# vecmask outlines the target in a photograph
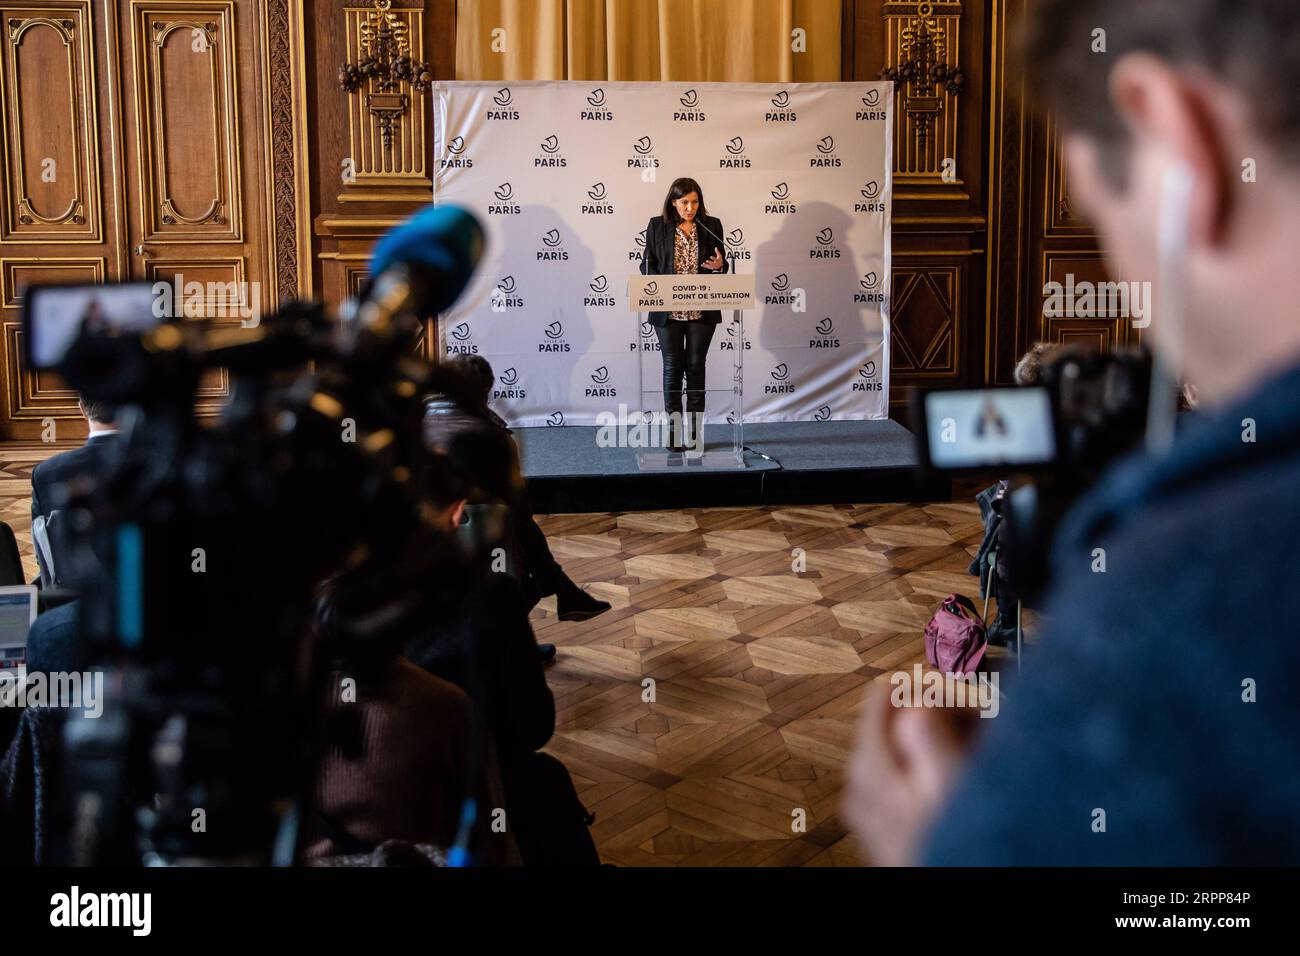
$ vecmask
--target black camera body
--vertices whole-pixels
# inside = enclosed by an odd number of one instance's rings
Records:
[[[63,503],[70,535],[64,581],[79,595],[81,636],[107,674],[103,716],[68,716],[64,726],[59,862],[78,865],[294,862],[313,784],[328,671],[375,639],[393,647],[421,630],[438,590],[429,584],[455,564],[454,544],[431,524],[428,502],[437,464],[423,442],[423,394],[440,386],[437,370],[412,356],[422,325],[412,310],[363,307],[351,325],[335,324],[318,305],[295,304],[249,328],[139,314],[142,291],[139,285],[82,287],[79,321],[70,327],[70,287],[28,289],[25,328],[32,364],[56,370],[83,396],[119,407],[119,437],[97,472],[73,482]],[[200,421],[194,410],[200,378],[210,368],[228,369],[232,397],[215,421]],[[334,629],[322,635],[314,612],[323,580],[330,581]]]
[[[1149,355],[1140,352],[1094,353],[1067,353],[1043,368],[1042,383],[1051,393],[1059,455],[1043,473],[1010,482],[1003,506],[1003,560],[1013,593],[1027,605],[1039,604],[1051,581],[1051,554],[1056,533],[1069,510],[1115,461],[1140,446],[1146,430],[1153,369]]]
[[[1006,493],[996,505],[1003,517],[997,558],[1010,591],[1025,604],[1037,604],[1050,583],[1050,554],[1057,529],[1068,510],[1118,458],[1140,446],[1146,432],[1153,374],[1151,357],[1143,351],[1122,351],[1105,354],[1066,347],[1043,367],[1036,385],[978,390],[940,390],[913,394],[912,410],[923,474],[1000,475],[1010,480]]]

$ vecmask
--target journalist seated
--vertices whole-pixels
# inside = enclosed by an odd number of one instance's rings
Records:
[[[41,581],[44,586],[57,582],[61,576],[59,556],[61,537],[51,532],[53,523],[58,520],[55,513],[64,507],[70,486],[78,477],[96,474],[102,467],[106,456],[120,439],[115,422],[117,410],[106,403],[81,398],[79,407],[88,424],[89,436],[81,447],[57,454],[40,463],[33,469],[31,507],[33,543],[38,563],[41,568]]]
[[[567,621],[586,620],[609,609],[610,603],[591,597],[570,579],[552,555],[544,534],[535,521],[520,466],[517,447],[505,422],[487,406],[495,378],[489,362],[478,356],[459,356],[450,365],[462,384],[457,394],[433,396],[426,404],[425,433],[429,446],[453,459],[464,476],[488,498],[497,499],[509,505],[523,565],[525,593],[530,607],[542,597],[556,594],[558,618]]]
[[[451,494],[437,488],[431,498],[435,519],[448,536],[435,542],[437,579],[429,583],[426,610],[396,618],[380,611],[393,606],[386,581],[392,581],[392,555],[335,574],[320,587],[316,604],[317,650],[330,664],[325,711],[325,748],[317,770],[316,812],[308,824],[307,860],[372,853],[396,841],[443,857],[458,840],[473,863],[518,863],[512,832],[500,833],[491,830],[492,808],[505,806],[492,737],[484,728],[466,691],[403,657],[400,644],[413,633],[422,633],[431,617],[440,618],[464,590],[468,579],[451,537],[462,508]],[[390,622],[378,628],[373,622],[380,615]],[[461,826],[469,818],[476,821],[471,828]],[[541,671],[534,652],[531,663]]]
[[[599,861],[587,827],[589,820],[563,764],[540,751],[555,733],[555,706],[528,617],[528,604],[516,578],[492,569],[491,553],[468,554],[461,572],[469,574],[454,599],[447,603],[428,633],[406,642],[408,658],[467,693],[479,711],[496,748],[509,823],[525,865],[596,865]],[[460,499],[445,512],[448,531],[458,528],[466,502]]]

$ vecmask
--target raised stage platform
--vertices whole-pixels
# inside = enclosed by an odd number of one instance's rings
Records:
[[[641,472],[637,466],[638,448],[602,448],[596,444],[597,427],[576,426],[518,428],[514,431],[536,513],[561,513],[774,504],[861,503],[947,500],[952,492],[948,481],[919,482],[915,472],[917,461],[912,433],[894,421],[852,422],[753,423],[745,425],[746,470],[718,470],[685,461],[679,471]],[[727,447],[730,442],[730,425],[705,426],[705,447]]]

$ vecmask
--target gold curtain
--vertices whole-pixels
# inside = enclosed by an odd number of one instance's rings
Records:
[[[841,0],[457,0],[456,77],[461,80],[543,80],[547,79],[711,82],[816,82],[841,80]]]

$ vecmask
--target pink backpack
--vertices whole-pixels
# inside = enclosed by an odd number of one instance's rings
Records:
[[[986,627],[971,601],[963,595],[952,594],[946,597],[924,630],[927,660],[946,674],[963,675],[976,671],[987,649]]]

